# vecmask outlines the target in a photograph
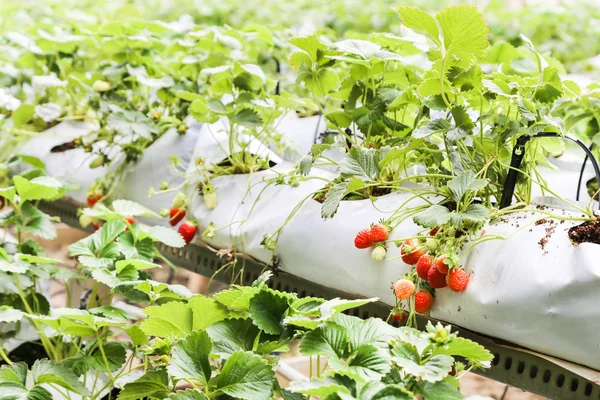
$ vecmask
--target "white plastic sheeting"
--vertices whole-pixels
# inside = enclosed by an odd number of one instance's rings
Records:
[[[202,130],[202,124],[188,119],[186,122],[188,129],[184,135],[179,134],[176,128],[171,128],[145,150],[142,158],[125,177],[119,189],[118,196],[141,204],[157,212],[161,210],[170,208],[173,198],[179,192],[175,190],[149,196],[149,189],[153,188],[158,191],[161,182],[165,181],[169,183],[169,187],[175,189],[181,185],[185,179],[185,168],[193,162],[194,148]],[[172,168],[171,156],[177,156],[184,171],[177,171]],[[152,218],[152,224],[162,223],[168,226],[168,221]]]
[[[25,143],[18,153],[34,156],[40,159],[45,163],[48,174],[54,177],[66,179],[78,183],[80,187],[78,191],[69,193],[69,197],[80,203],[85,203],[88,189],[97,179],[103,177],[106,173],[106,168],[102,167],[92,169],[88,167],[95,157],[79,148],[58,153],[49,153],[52,148],[74,139],[88,134],[97,129],[96,125],[79,121],[65,121],[43,132],[38,136]]]
[[[471,276],[471,283],[460,295],[447,289],[439,290],[431,313],[433,317],[482,333],[509,341],[538,351],[600,370],[600,307],[600,245],[585,243],[574,247],[565,233],[574,222],[557,223],[553,228],[547,223],[537,225],[531,222],[541,215],[529,213],[515,214],[485,228],[486,233],[507,236],[521,227],[528,226],[504,240],[483,242],[461,261]],[[272,170],[243,175],[223,176],[212,179],[218,199],[216,208],[210,211],[196,193],[189,212],[198,220],[201,232],[212,221],[218,230],[209,244],[221,248],[233,247],[265,262],[271,261],[271,252],[260,246],[264,235],[272,235],[283,224],[276,251],[284,271],[317,283],[365,297],[379,297],[388,304],[395,302],[389,284],[410,269],[399,259],[383,262],[372,262],[370,250],[355,249],[353,242],[356,232],[386,217],[411,196],[401,192],[380,197],[373,205],[370,200],[342,201],[336,215],[328,221],[321,218],[321,204],[312,199],[312,195],[338,174],[316,168],[312,169],[310,178],[296,187],[266,182],[272,178],[293,168],[293,164],[285,161],[252,137],[243,137],[254,154],[266,155],[277,164]],[[128,197],[158,211],[166,205],[155,198],[145,199],[149,186],[157,186],[167,170],[165,162],[172,153],[189,162],[189,171],[193,170],[193,160],[201,155],[207,163],[222,161],[229,153],[227,126],[222,122],[200,127],[190,126],[191,136],[181,138],[166,134],[157,145],[155,154],[151,148],[134,171],[137,176],[126,189]],[[49,172],[56,176],[75,175],[84,188],[104,173],[101,169],[88,171],[73,167],[83,163],[87,155],[70,152],[48,155],[49,148],[64,141],[49,135],[24,148],[23,152],[39,156],[47,163]],[[552,188],[566,198],[573,199],[583,156],[575,149],[552,162],[561,169],[542,173]],[[391,239],[407,238],[422,230],[409,219],[393,230]],[[549,206],[547,210],[560,214],[580,214],[544,197],[539,202]],[[400,250],[390,245],[387,258],[400,256]],[[309,149],[309,139],[297,140],[303,153]],[[539,241],[547,235],[546,228],[554,230],[543,249]],[[593,176],[589,165],[583,182]],[[294,138],[310,125],[307,120],[307,126],[295,132]],[[314,139],[314,129],[304,133]],[[588,195],[582,192],[582,200],[589,200]]]

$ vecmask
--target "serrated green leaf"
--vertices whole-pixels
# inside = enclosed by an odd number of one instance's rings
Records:
[[[18,362],[11,365],[2,365],[0,368],[0,381],[3,382],[13,382],[13,383],[25,385],[26,383],[28,368],[26,364],[22,362]]]
[[[223,306],[213,299],[202,296],[196,296],[189,300],[188,305],[191,309],[193,314],[193,330],[205,329],[214,324],[225,319],[229,316],[229,312],[226,307]]]
[[[344,181],[346,182],[341,182],[334,185],[330,188],[324,201],[321,208],[321,217],[325,219],[333,217],[336,213],[340,203],[347,192],[348,182]]]
[[[430,345],[430,341],[428,336],[424,333],[416,329],[408,327],[399,327],[396,332],[396,338],[399,340],[410,344],[416,348],[419,354],[422,354],[424,350]]]
[[[459,5],[446,8],[437,14],[436,18],[439,24],[443,38],[443,42],[445,53],[445,57],[452,56],[471,62],[475,62],[477,58],[485,56],[485,51],[489,44],[487,39],[488,29],[482,15],[475,7],[466,5]]]
[[[462,215],[463,217],[472,221],[481,222],[485,221],[489,218],[491,214],[488,208],[481,204],[470,204]]]
[[[323,399],[329,398],[329,396],[341,393],[350,394],[350,392],[348,388],[330,377],[326,377],[324,380],[312,379],[307,382],[293,382],[289,389],[291,392],[300,393],[311,396],[317,396]]]
[[[274,372],[269,364],[259,356],[250,352],[236,351],[228,358],[223,367],[217,381],[217,389],[221,392],[233,397],[250,400],[268,400],[271,396],[275,380],[275,376]]]
[[[447,185],[450,190],[452,194],[452,199],[457,202],[462,201],[464,195],[471,191],[477,191],[482,189],[486,187],[488,183],[488,179],[478,179],[472,171],[468,170],[463,172],[456,177],[448,181]]]
[[[348,358],[348,366],[360,377],[364,379],[376,379],[384,375],[390,371],[391,367],[391,357],[388,350],[368,344],[364,344],[357,348],[355,352]]]
[[[313,62],[317,62],[317,54],[320,50],[321,52],[328,49],[324,44],[320,42],[316,35],[311,35],[313,36],[297,37],[289,40],[289,43],[293,45],[307,53]]]
[[[129,232],[124,232],[119,236],[118,247],[118,251],[124,255],[126,259],[140,259],[148,261],[153,261],[155,249],[154,243],[151,238],[148,237],[143,239],[134,241],[133,235]]]
[[[254,325],[250,319],[228,319],[215,323],[206,329],[213,343],[214,347],[213,352],[225,358],[238,350],[252,350],[256,337],[260,330]]]
[[[185,246],[185,242],[182,236],[177,232],[173,230],[166,227],[158,226],[154,226],[147,231],[148,236],[154,240],[161,242],[168,246],[178,248]]]
[[[438,26],[434,18],[425,12],[415,7],[410,7],[405,6],[394,9],[400,16],[404,25],[417,33],[424,35],[437,44],[438,48],[442,46],[439,38],[440,34]]]
[[[20,176],[16,176],[12,178],[17,192],[22,201],[37,200],[53,200],[60,197],[62,185],[59,181],[54,178],[46,176],[37,177],[31,180],[31,181]]]
[[[356,351],[361,345],[373,345],[382,348],[387,348],[389,340],[393,338],[397,330],[381,319],[370,318],[366,320],[359,320],[354,322],[349,329],[348,333],[351,352]],[[337,316],[343,315],[342,313]]]
[[[7,323],[16,322],[20,320],[24,317],[24,313],[22,311],[12,308],[8,306],[0,306],[0,322],[5,323]]]
[[[428,228],[434,228],[444,224],[450,220],[451,214],[449,210],[445,207],[440,205],[434,204],[429,207],[425,210],[415,215],[413,218],[414,221],[417,225]]]
[[[143,313],[149,316],[143,321],[140,326],[143,332],[149,336],[168,337],[182,337],[192,332],[193,328],[193,318],[192,311],[188,304],[173,301],[159,306],[151,306],[144,309]]]
[[[115,262],[115,266],[117,273],[120,273],[125,267],[130,266],[134,267],[137,271],[156,268],[163,268],[158,264],[142,260],[134,259],[130,259],[128,260],[122,260]]]
[[[37,385],[44,384],[51,384],[59,386],[68,390],[79,394],[85,396],[89,395],[89,390],[80,382],[75,374],[65,367],[46,359],[42,359],[35,362],[31,369],[34,383]]]
[[[125,331],[132,341],[133,345],[136,346],[147,343],[148,341],[148,337],[141,329],[138,325],[133,325],[126,329],[125,330]]]
[[[418,351],[415,346],[409,343],[405,342],[398,342],[393,345],[391,350],[392,356],[400,358],[405,358],[412,361],[416,363],[420,363],[420,356]]]
[[[331,363],[335,362],[335,365],[340,365],[340,361],[345,355],[348,344],[348,334],[347,329],[333,322],[327,322],[316,329],[305,334],[300,343],[300,350],[302,354],[310,356],[315,355],[326,355]]]
[[[52,400],[53,398],[52,394],[42,387],[35,387],[30,390],[25,387],[25,386],[11,382],[0,382],[0,400]]]
[[[427,137],[434,134],[444,133],[448,131],[451,127],[451,123],[446,119],[436,119],[429,122],[413,131],[411,136],[415,138],[422,138]]]
[[[413,394],[404,387],[397,385],[387,385],[381,382],[371,381],[364,386],[359,395],[359,400],[411,400],[415,398]]]
[[[148,371],[141,377],[135,381],[126,384],[116,399],[121,400],[138,400],[147,397],[161,399],[168,398],[171,392],[171,388],[169,386],[169,381],[167,373],[165,370],[160,370],[156,371]]]
[[[447,382],[442,382],[433,383],[429,382],[423,382],[419,384],[420,390],[424,399],[425,400],[460,400],[464,398],[454,386]]]
[[[394,362],[406,372],[428,382],[438,382],[445,378],[449,373],[454,362],[453,358],[447,355],[437,355],[429,359],[425,364],[421,365],[407,358],[394,357]]]
[[[277,335],[283,332],[282,322],[284,318],[285,314],[289,307],[288,299],[287,298],[269,290],[263,290],[253,296],[250,301],[250,305],[249,309],[252,320],[255,325],[266,333]]]
[[[167,368],[168,373],[173,377],[177,379],[189,379],[198,382],[201,386],[205,386],[210,378],[212,373],[209,359],[213,346],[210,336],[203,330],[193,332],[185,338],[178,341],[172,349],[172,355]]]
[[[94,349],[94,351],[89,354],[90,358],[90,367],[96,370],[106,372],[109,368],[111,372],[115,372],[122,367],[126,360],[126,348],[124,342],[111,342],[103,344],[103,348],[104,356],[98,347]],[[108,368],[106,365],[108,362]]]
[[[128,216],[132,216],[159,217],[159,215],[147,208],[135,202],[128,200],[115,200],[112,204],[114,211],[124,217]]]
[[[35,106],[32,104],[23,104],[12,113],[12,119],[15,126],[18,127],[26,124],[31,121],[34,115],[35,111]]]
[[[172,394],[169,398],[169,400],[209,400],[208,396],[202,392],[195,390],[188,389],[190,390],[179,391],[175,394]]]
[[[22,212],[22,232],[30,233],[44,239],[52,239],[56,237],[56,230],[53,224],[52,218],[35,207],[28,202],[23,203],[21,210]]]
[[[489,363],[494,357],[492,353],[479,344],[470,340],[460,337],[456,337],[450,342],[437,348],[436,354],[443,354],[451,356],[456,356],[465,358],[470,361],[478,363],[478,364]]]

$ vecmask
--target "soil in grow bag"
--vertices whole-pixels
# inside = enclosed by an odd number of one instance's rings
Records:
[[[570,238],[572,242],[576,244],[585,243],[591,243],[600,244],[600,220],[593,220],[574,227],[570,228],[568,232]]]
[[[42,344],[40,340],[35,341],[23,343],[16,348],[8,354],[9,359],[14,362],[23,362],[27,364],[30,369],[32,367],[36,360],[40,359],[49,358],[49,357]],[[6,363],[2,360],[0,360],[0,365],[4,365]]]

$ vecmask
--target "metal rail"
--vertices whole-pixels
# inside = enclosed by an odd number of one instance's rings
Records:
[[[519,349],[516,345],[457,327],[460,336],[470,339],[482,345],[495,355],[491,368],[484,371],[474,371],[478,374],[551,399],[562,400],[600,400],[600,384],[576,373],[541,356]],[[180,249],[160,245],[158,250],[176,265],[204,276],[211,277],[225,263],[205,246],[194,243]],[[285,272],[278,271],[268,283],[274,289],[297,293],[300,297],[311,296],[331,299],[337,297],[349,299],[362,297],[323,286],[317,283],[308,281]],[[40,203],[40,209],[49,214],[60,217],[62,222],[80,229],[77,213],[77,205],[65,200],[60,200],[52,203],[44,202]],[[355,309],[349,310],[349,314],[365,319],[372,317],[386,319],[390,310],[389,306],[382,303],[372,303]],[[264,264],[250,260],[244,260],[244,273],[242,277],[243,284],[250,284],[260,275],[264,268]],[[429,318],[419,316],[418,323],[421,328],[425,326]],[[229,283],[224,275],[214,278]]]

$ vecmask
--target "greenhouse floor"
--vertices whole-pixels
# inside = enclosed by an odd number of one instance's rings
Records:
[[[503,399],[508,400],[541,400],[546,398],[523,391],[517,388],[509,387],[505,384],[475,374],[469,373],[461,379],[461,393],[473,400]],[[41,241],[51,257],[63,260],[66,266],[75,268],[75,262],[68,257],[67,245],[86,236],[85,232],[79,229],[73,228],[65,224],[56,224],[58,233],[57,239],[50,241]],[[208,279],[181,268],[174,275],[170,276],[169,267],[153,272],[154,278],[159,281],[166,281],[170,280],[174,283],[185,285],[193,292],[203,292],[206,288]],[[292,380],[308,376],[309,372],[309,359],[305,357],[294,355],[294,352],[290,352],[288,357],[282,360],[285,367],[279,370],[278,379],[284,387]],[[53,281],[50,291],[51,302],[53,307],[62,307],[66,306],[77,307],[79,296],[85,289],[85,285],[71,287],[71,304],[68,304],[65,288],[59,281]],[[211,285],[211,292],[220,290],[225,285],[214,282]],[[132,305],[127,311],[137,312]],[[123,307],[127,307],[127,303],[119,303]]]

